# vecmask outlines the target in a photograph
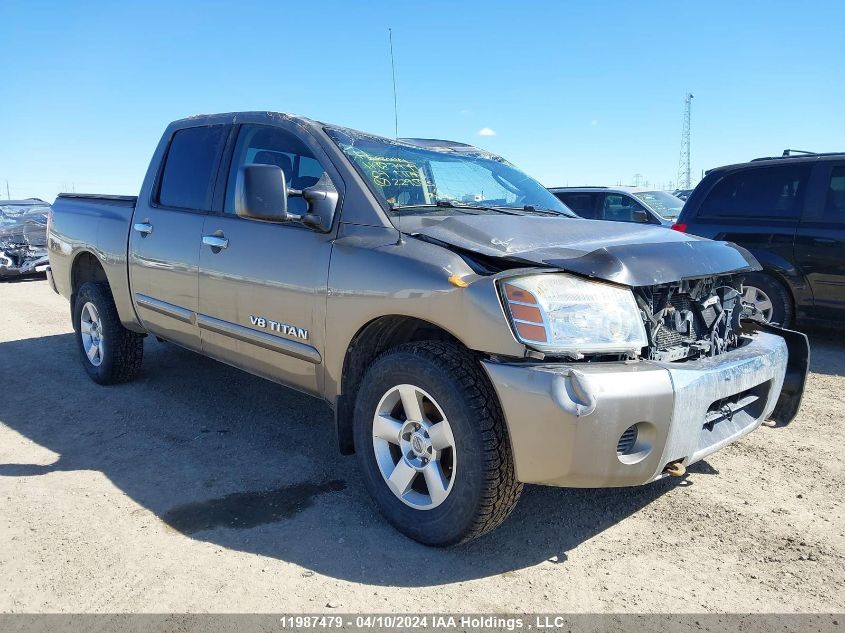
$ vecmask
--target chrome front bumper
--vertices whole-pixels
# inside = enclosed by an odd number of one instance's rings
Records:
[[[483,362],[503,407],[513,449],[517,476],[521,482],[574,487],[611,487],[643,484],[662,477],[666,465],[677,460],[688,466],[757,428],[773,412],[784,384],[789,352],[785,338],[769,332],[755,332],[746,346],[716,357],[681,363],[645,361],[535,365]],[[617,455],[617,446],[623,432],[637,424],[638,439],[629,454]]]

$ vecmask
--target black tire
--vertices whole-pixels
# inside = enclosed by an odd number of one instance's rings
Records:
[[[73,324],[83,365],[90,378],[99,384],[108,385],[126,382],[135,378],[139,373],[143,358],[143,335],[128,330],[122,326],[108,284],[103,282],[86,282],[77,293],[73,313]],[[83,307],[88,303],[93,304],[99,316],[100,326],[100,337],[102,341],[102,355],[99,359],[99,365],[95,365],[88,357],[81,333],[81,323]]]
[[[448,546],[468,542],[498,527],[512,513],[523,487],[516,479],[512,453],[505,422],[497,397],[487,376],[471,354],[452,344],[432,341],[405,344],[388,351],[378,358],[365,374],[357,396],[354,414],[354,443],[366,486],[383,516],[398,530],[411,538],[427,545]],[[380,400],[390,390],[400,384],[412,384],[431,394],[449,421],[453,433],[457,463],[451,490],[441,505],[423,510],[408,506],[389,489],[377,462],[373,445],[373,418]]]
[[[794,315],[792,298],[790,293],[780,281],[771,275],[764,272],[756,272],[744,275],[743,286],[757,288],[768,296],[772,304],[772,312],[770,322],[786,327],[790,326]]]

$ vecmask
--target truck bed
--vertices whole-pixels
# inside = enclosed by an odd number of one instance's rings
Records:
[[[114,205],[135,207],[138,197],[136,196],[101,194],[65,193],[60,193],[56,199],[77,199],[84,200],[96,203],[100,203]]]
[[[130,298],[127,262],[127,246],[132,219],[138,196],[64,193],[58,196],[52,207],[52,219],[49,237],[54,242],[50,249],[51,274],[58,292],[71,299],[73,292],[72,266],[80,256],[96,259],[100,264],[110,285],[121,321],[128,327],[138,327]]]

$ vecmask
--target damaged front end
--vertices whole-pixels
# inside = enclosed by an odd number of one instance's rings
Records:
[[[652,360],[673,362],[718,355],[741,346],[741,320],[743,308],[741,301],[741,281],[735,277],[722,276],[633,289],[635,297],[640,308],[649,338],[647,357]]]
[[[21,201],[0,203],[0,278],[14,277],[46,270],[49,263],[46,245],[46,236],[49,206],[42,202]]]
[[[716,356],[745,347],[760,332],[775,334],[784,339],[788,352],[786,374],[775,408],[769,417],[778,424],[785,425],[792,421],[800,408],[808,372],[810,355],[808,339],[805,334],[751,319],[742,303],[742,277],[727,275],[634,289],[634,294],[641,311],[649,339],[649,345],[642,355],[650,360],[668,363],[676,363]],[[733,400],[719,403],[712,413],[717,419],[725,411],[732,416],[736,409],[749,406],[756,398],[752,392],[742,394]]]

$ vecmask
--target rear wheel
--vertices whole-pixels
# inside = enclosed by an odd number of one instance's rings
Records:
[[[518,500],[522,487],[516,480],[511,450],[503,416],[489,380],[473,357],[455,345],[439,342],[422,342],[403,345],[382,355],[364,376],[356,401],[354,424],[355,447],[366,485],[384,517],[402,533],[425,544],[440,546],[452,545],[474,539],[497,527],[507,518]]]
[[[83,365],[91,378],[99,384],[112,384],[129,381],[137,376],[143,359],[143,335],[125,329],[120,322],[108,284],[100,282],[88,282],[81,287],[76,296],[73,315],[73,321]]]
[[[744,318],[788,326],[791,322],[793,314],[791,297],[785,287],[776,279],[766,273],[751,273],[746,275],[743,284],[742,301]]]

